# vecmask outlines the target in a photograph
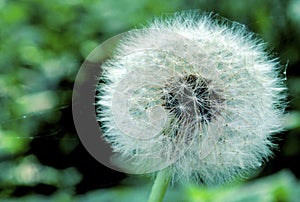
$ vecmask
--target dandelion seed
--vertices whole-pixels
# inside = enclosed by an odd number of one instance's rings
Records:
[[[133,173],[146,173],[160,170],[167,167],[172,169],[172,180],[189,180],[200,181],[207,184],[221,184],[239,177],[245,177],[254,170],[260,167],[265,160],[271,155],[273,135],[282,130],[281,120],[284,109],[285,87],[279,75],[280,64],[277,59],[270,58],[261,40],[257,38],[243,26],[236,23],[215,21],[211,15],[199,15],[188,13],[181,13],[164,20],[159,19],[154,21],[146,28],[130,32],[126,38],[122,40],[113,57],[103,64],[104,73],[100,79],[104,81],[98,87],[97,117],[104,127],[104,139],[111,144],[113,150],[119,154],[116,160],[125,171]]]

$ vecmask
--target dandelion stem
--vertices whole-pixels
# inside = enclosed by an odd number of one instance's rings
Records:
[[[167,168],[162,170],[158,173],[158,174],[152,187],[152,189],[149,197],[148,202],[162,202],[166,191],[168,187],[170,180],[169,168],[168,170]]]

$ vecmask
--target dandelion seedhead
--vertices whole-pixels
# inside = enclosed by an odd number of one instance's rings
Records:
[[[282,130],[281,120],[284,109],[285,87],[283,80],[279,75],[280,64],[277,59],[272,59],[266,51],[264,43],[243,26],[237,23],[230,23],[225,20],[216,20],[213,15],[198,15],[190,12],[177,14],[169,18],[154,20],[148,27],[131,31],[122,39],[113,56],[102,65],[104,71],[101,77],[102,83],[98,85],[97,117],[104,130],[104,139],[111,144],[112,149],[118,154],[112,160],[126,171],[132,173],[147,173],[160,170],[167,167],[171,168],[173,180],[193,180],[202,182],[206,184],[220,184],[231,180],[237,177],[245,177],[260,166],[270,156],[273,145],[272,140],[274,134]]]

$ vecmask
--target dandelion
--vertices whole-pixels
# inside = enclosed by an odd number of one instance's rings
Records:
[[[104,72],[101,78],[104,82],[98,85],[97,118],[101,123],[104,130],[104,139],[111,144],[113,150],[120,154],[113,160],[127,172],[134,173],[148,173],[168,168],[168,174],[173,181],[195,181],[210,185],[223,184],[239,177],[246,177],[256,169],[272,154],[272,144],[273,135],[282,130],[281,120],[284,108],[285,90],[283,80],[279,75],[280,64],[277,59],[272,59],[266,51],[264,43],[243,26],[237,23],[230,23],[225,20],[216,20],[213,15],[198,15],[190,12],[176,14],[171,18],[154,20],[148,27],[130,32],[122,40],[112,58],[105,62],[102,67]]]

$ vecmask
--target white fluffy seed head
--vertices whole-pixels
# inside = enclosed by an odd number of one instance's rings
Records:
[[[221,184],[237,177],[245,177],[254,170],[262,166],[262,164],[271,154],[273,134],[282,130],[281,120],[284,109],[285,89],[283,79],[279,77],[279,70],[280,66],[277,59],[270,58],[263,43],[241,25],[213,19],[212,15],[199,15],[188,13],[181,13],[167,19],[158,19],[152,22],[148,27],[130,32],[121,42],[112,58],[105,62],[102,67],[104,72],[101,78],[104,82],[98,86],[97,118],[103,126],[105,139],[119,155],[115,160],[125,171],[133,173],[145,173],[159,170],[168,166],[173,172],[173,179],[200,181],[207,184]]]

